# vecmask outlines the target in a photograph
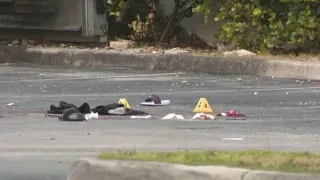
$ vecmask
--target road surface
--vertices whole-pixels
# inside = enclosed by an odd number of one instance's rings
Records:
[[[320,82],[304,80],[263,78],[247,76],[213,76],[204,74],[180,73],[148,72],[136,70],[123,69],[73,68],[61,67],[2,65],[0,69],[0,131],[0,176],[7,180],[64,180],[68,169],[73,160],[82,157],[94,157],[99,152],[105,150],[116,151],[120,149],[129,149],[165,151],[179,149],[230,149],[234,150],[251,149],[258,149],[292,151],[303,151],[320,152],[319,116],[320,92]],[[62,100],[79,105],[86,101],[92,106],[116,102],[125,96],[132,108],[151,112],[156,114],[156,119],[150,120],[116,119],[93,120],[86,122],[61,122],[54,118],[45,117],[42,113],[49,109],[50,104],[57,104]],[[214,110],[223,112],[234,109],[249,116],[245,121],[227,120],[208,121],[172,120],[159,120],[165,115],[172,112],[181,114],[186,118],[191,118],[193,109],[200,97],[206,97]],[[171,106],[152,108],[138,106],[146,98],[151,94],[157,94],[163,99],[171,99]]]

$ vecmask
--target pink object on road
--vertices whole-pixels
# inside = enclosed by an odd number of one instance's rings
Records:
[[[226,112],[226,116],[238,117],[242,117],[245,116],[245,115],[234,110],[229,110],[231,111]]]

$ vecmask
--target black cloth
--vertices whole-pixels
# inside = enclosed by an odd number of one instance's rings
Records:
[[[92,112],[97,113],[100,115],[110,115],[108,111],[114,109],[121,107],[125,107],[124,105],[120,103],[121,104],[117,103],[111,103],[113,104],[103,105],[98,106],[91,110]]]
[[[85,102],[86,103],[84,103],[79,107],[78,107],[73,104],[72,104],[62,101],[59,102],[59,107],[56,107],[56,106],[52,104],[51,103],[50,108],[47,112],[47,113],[54,114],[62,114],[68,109],[72,108],[77,109],[80,113],[84,114],[91,113],[89,104]]]
[[[50,110],[47,111],[47,113],[54,114],[62,114],[67,110],[71,108],[76,109],[81,113],[84,114],[88,114],[92,112],[97,113],[100,115],[113,115],[115,114],[110,114],[109,111],[110,110],[122,107],[126,107],[123,104],[119,103],[114,103],[105,105],[101,105],[94,107],[96,108],[90,109],[90,108],[89,104],[85,102],[79,107],[78,107],[73,104],[68,103],[60,100],[59,107],[56,107],[56,106],[52,104],[50,107]],[[134,110],[129,108],[125,108],[125,113],[120,115],[149,115],[149,113],[143,112],[144,111]]]
[[[149,113],[137,110],[133,110],[133,109],[126,108],[125,114],[123,115],[135,115],[139,116],[144,115],[149,115]]]
[[[111,103],[113,104],[103,105],[98,106],[93,109],[92,108],[92,112],[97,113],[100,115],[116,115],[114,114],[110,114],[109,111],[110,110],[116,109],[122,107],[126,107],[123,104],[119,103]],[[129,108],[125,108],[125,113],[120,115],[120,116],[123,115],[149,115],[149,113],[143,112],[144,111],[134,110]]]
[[[83,115],[78,109],[72,108],[70,108],[66,110],[61,117],[59,117],[57,118],[61,121],[85,121],[86,119],[85,120],[85,115]]]

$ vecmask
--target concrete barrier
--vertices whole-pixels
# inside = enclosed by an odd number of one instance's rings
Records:
[[[81,159],[73,163],[68,173],[67,180],[108,180],[106,179],[115,180],[319,180],[320,176],[306,174],[290,173],[284,173],[263,171],[259,171],[236,168],[231,168],[220,166],[189,166],[185,165],[138,161],[109,161],[93,159]]]
[[[29,63],[43,65],[91,66],[94,67],[122,67],[143,69],[153,71],[153,70],[172,71],[195,72],[200,72],[214,74],[240,74],[266,76],[272,77],[301,79],[320,80],[320,63],[314,62],[308,62],[271,60],[267,60],[255,58],[235,57],[198,56],[188,55],[160,54],[122,52],[102,50],[76,49],[50,48],[40,48],[34,47],[30,48],[20,47],[0,46],[0,63]]]

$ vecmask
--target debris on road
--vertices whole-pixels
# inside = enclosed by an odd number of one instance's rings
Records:
[[[62,115],[57,118],[61,121],[84,121],[86,120],[85,115],[82,114],[78,109],[74,108],[70,108],[66,110]]]
[[[97,119],[99,118],[99,114],[97,113],[90,112],[92,113],[88,114],[85,114],[85,118],[86,120]]]
[[[161,119],[163,120],[183,120],[184,118],[182,115],[174,113],[169,113],[171,114],[168,114]]]
[[[51,104],[49,110],[48,109],[47,113],[52,114],[62,114],[68,109],[72,108],[77,109],[80,113],[84,114],[88,114],[91,113],[89,104],[85,102],[86,103],[84,103],[79,107],[75,106],[77,105],[66,103],[68,102],[60,101],[59,103],[59,107],[54,106],[56,105]]]
[[[119,115],[123,116],[130,115],[149,115],[149,113],[125,107],[125,105],[121,103],[115,103],[104,105],[100,105],[92,109],[90,109],[90,105],[89,104],[85,102],[79,107],[73,104],[70,104],[66,102],[60,100],[59,107],[56,107],[53,103],[50,107],[50,110],[47,111],[47,115],[51,116],[60,117],[54,115],[59,115],[64,114],[67,110],[71,109],[75,109],[72,111],[75,115],[78,111],[78,113],[82,114],[84,119],[97,119],[99,116],[108,115],[114,115],[119,116]],[[79,116],[78,118],[83,118]],[[87,115],[87,118],[86,117],[85,115]],[[76,110],[77,112],[74,111]]]
[[[215,116],[211,114],[202,113],[198,113],[194,115],[192,119],[199,120],[214,120],[217,118]]]
[[[134,119],[151,119],[152,117],[152,115],[139,116],[135,116],[133,115],[129,118]]]
[[[229,141],[241,141],[245,139],[243,138],[223,138],[220,140]]]
[[[175,48],[174,48],[167,50],[164,51],[165,54],[173,54],[178,55],[176,54],[181,55],[191,54],[190,51],[183,49],[182,49],[178,47],[177,47]]]
[[[15,105],[15,103],[9,103],[5,106],[11,106]]]
[[[155,95],[151,95],[149,98],[145,99],[145,101],[141,103],[141,105],[146,106],[165,106],[170,104],[172,102],[169,100],[161,100],[159,96]]]
[[[241,50],[237,50],[231,51],[223,52],[223,55],[228,56],[256,56],[257,54],[244,49],[239,49]]]
[[[229,111],[225,113],[221,113],[217,115],[220,116],[228,116],[231,117],[229,116],[234,117],[244,117],[245,115],[234,110],[229,110]]]

